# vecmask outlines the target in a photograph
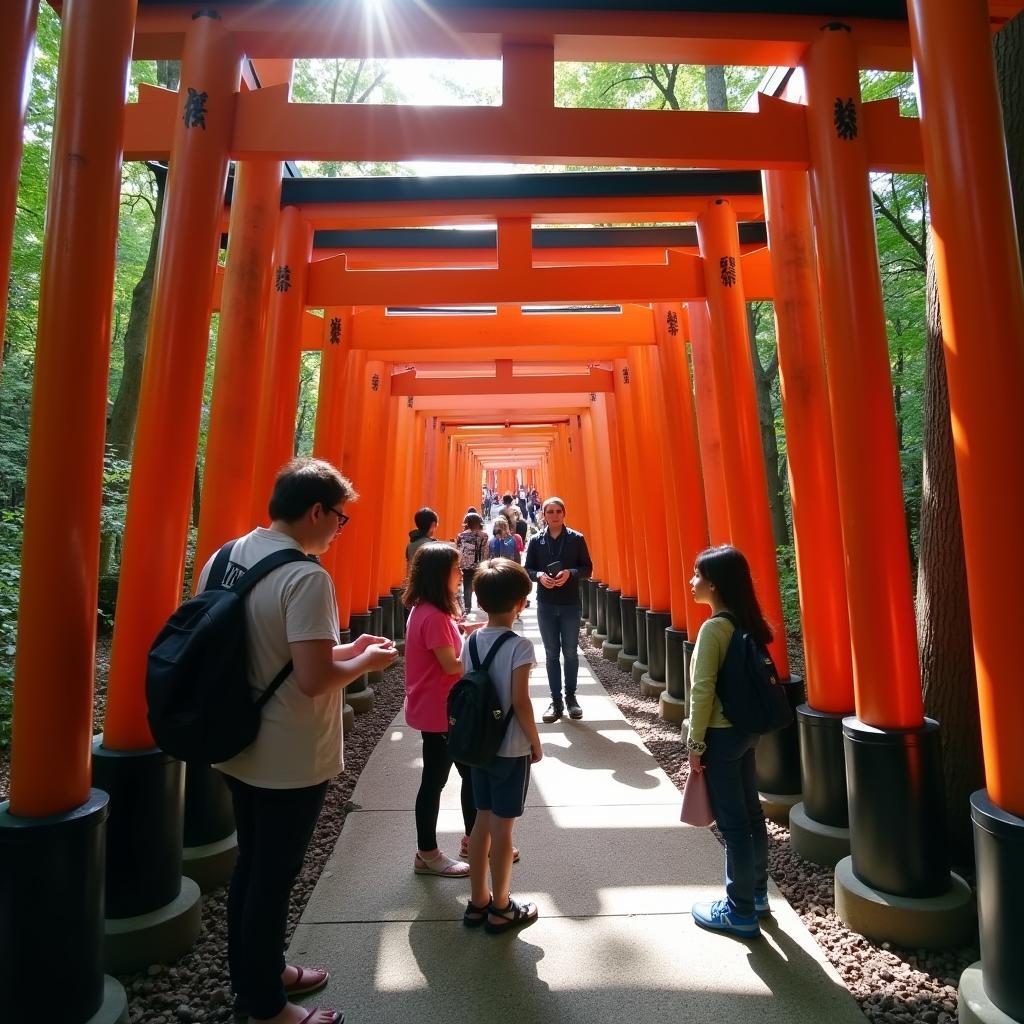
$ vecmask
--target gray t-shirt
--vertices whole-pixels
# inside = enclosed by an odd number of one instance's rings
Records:
[[[509,639],[500,647],[490,668],[490,675],[503,706],[508,709],[512,702],[512,674],[515,669],[524,665],[532,667],[536,664],[533,644],[528,638],[518,635],[513,639]],[[530,743],[517,720],[513,720],[508,727],[508,731],[497,755],[503,757],[517,757],[530,754],[531,750]],[[507,631],[504,627],[492,627],[486,626],[475,633],[478,659],[482,663],[495,639]],[[469,671],[473,667],[470,652],[471,637],[463,646],[461,657],[465,671]]]

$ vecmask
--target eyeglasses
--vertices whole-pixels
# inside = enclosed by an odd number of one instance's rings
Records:
[[[325,510],[331,512],[338,517],[337,531],[339,532],[349,521],[350,517],[328,505],[324,505]]]

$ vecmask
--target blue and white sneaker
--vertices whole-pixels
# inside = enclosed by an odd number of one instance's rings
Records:
[[[697,903],[692,906],[691,911],[695,923],[707,929],[729,933],[744,938],[756,938],[762,936],[756,916],[741,916],[731,909],[728,901],[723,899],[710,903]]]
[[[755,915],[759,918],[764,918],[772,916],[772,912],[769,903],[767,894],[763,895],[755,895],[754,900]]]

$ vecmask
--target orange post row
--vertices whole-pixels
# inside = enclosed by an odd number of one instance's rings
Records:
[[[772,171],[764,174],[768,226],[777,296],[775,308],[781,392],[787,439],[788,464],[805,658],[805,677],[808,702],[812,708],[835,714],[853,711],[854,699],[842,539],[827,386],[819,323],[819,305],[807,175],[801,171]]]
[[[66,812],[87,800],[91,782],[91,753],[100,515],[113,287],[120,190],[124,84],[130,67],[136,0],[67,4],[62,35],[40,291],[23,540],[18,636],[14,672],[14,702],[10,812],[21,817],[42,817]],[[14,160],[14,151],[6,151],[3,160]]]
[[[717,402],[725,497],[731,542],[746,555],[764,614],[776,635],[769,649],[782,678],[790,676],[774,541],[768,505],[768,493],[752,369],[735,212],[726,200],[712,201],[697,222],[703,261],[709,311],[712,375]]]
[[[1024,600],[1014,569],[1024,562],[1019,510],[1024,502],[1024,444],[1019,417],[1019,385],[1024,376],[1024,299],[1005,148],[985,3],[928,4],[912,0],[908,5],[915,67],[919,81],[925,164],[929,183],[933,233],[973,635],[987,790],[992,800],[1008,812],[1024,817],[1024,708],[1009,638],[1018,634]]]
[[[236,42],[216,16],[205,12],[190,23],[181,71],[182,95],[188,94],[177,122],[163,220],[174,227],[161,235],[139,409],[109,679],[103,746],[116,750],[141,750],[153,746],[146,719],[144,684],[146,657],[151,642],[182,596],[183,566],[194,479],[214,277],[219,245],[220,221],[235,100],[240,78],[241,56]]]
[[[845,25],[826,25],[808,51],[805,69],[809,99],[807,123],[811,150],[811,186],[820,281],[823,330],[845,562],[857,718],[869,725],[884,728],[914,728],[922,725],[923,713],[907,541],[888,352],[864,134],[849,127],[863,122],[855,43]],[[837,96],[847,97],[852,108],[838,125],[833,107]]]

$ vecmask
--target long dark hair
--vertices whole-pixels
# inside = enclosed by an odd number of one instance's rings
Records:
[[[448,544],[429,541],[417,550],[411,563],[408,583],[402,596],[403,605],[408,609],[421,602],[426,602],[455,618],[461,613],[456,599],[450,589],[450,580],[453,565],[457,564],[459,557],[458,549]]]
[[[747,559],[738,549],[729,545],[722,545],[705,549],[696,558],[696,571],[715,587],[725,608],[735,617],[740,627],[751,635],[761,646],[766,646],[773,640],[773,632],[763,616],[754,588]]]

